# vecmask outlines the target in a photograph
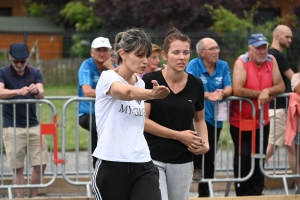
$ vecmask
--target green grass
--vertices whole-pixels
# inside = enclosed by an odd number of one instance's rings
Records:
[[[76,107],[77,103],[73,102],[67,107],[66,112],[66,124],[64,124],[65,129],[66,141],[66,151],[74,151],[76,147],[76,142],[79,142],[79,150],[86,150],[88,147],[88,142],[89,132],[83,129],[77,124],[76,119],[77,112],[76,111]],[[45,96],[59,97],[60,96],[77,96],[77,85],[73,86],[53,86],[49,87],[45,86],[44,91],[45,89]],[[57,122],[60,126],[57,128],[58,138],[58,144],[59,150],[61,150],[62,142],[62,111],[64,103],[68,100],[50,100],[56,108],[57,116]],[[52,119],[52,114],[51,110],[49,106],[43,103],[40,114],[42,123],[50,123]],[[50,136],[47,136],[47,141],[51,143],[52,140]],[[78,134],[76,134],[76,127],[78,130]],[[49,146],[53,146],[50,143]]]
[[[231,137],[229,128],[229,124],[228,121],[224,121],[226,122],[223,122],[223,127],[221,131],[220,137],[218,143],[218,148],[222,148],[223,150],[228,149],[233,149],[233,143]]]

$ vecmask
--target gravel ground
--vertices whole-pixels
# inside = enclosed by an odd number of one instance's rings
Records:
[[[61,197],[76,197],[74,196],[81,197],[86,196],[86,194],[84,193],[67,193],[63,194],[55,193],[48,193],[44,196],[39,196],[39,198],[43,198],[48,199],[46,198]],[[285,193],[283,189],[277,189],[275,190],[264,190],[263,193],[265,195],[285,195]],[[224,197],[225,195],[224,191],[214,191],[214,197]],[[190,192],[189,197],[198,197],[198,193],[196,192]],[[236,196],[234,191],[230,191],[229,196],[232,197]],[[296,192],[293,190],[289,190],[289,194],[292,195]],[[8,198],[8,196],[0,195],[0,199],[4,198]],[[16,198],[14,195],[13,198]]]
[[[263,191],[263,195],[285,195],[285,193],[284,189],[271,189],[273,190],[268,189]],[[225,196],[225,192],[223,191],[214,191],[214,197],[223,197]],[[190,197],[198,197],[198,193],[196,192],[190,192],[189,198]],[[236,196],[235,191],[230,191],[229,196],[232,197]],[[290,189],[289,191],[289,195],[291,195],[295,194],[295,190]]]

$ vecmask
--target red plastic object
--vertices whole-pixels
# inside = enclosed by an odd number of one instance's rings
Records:
[[[241,141],[242,135],[242,131],[251,131],[252,133],[252,154],[255,154],[256,152],[256,117],[254,116],[252,116],[252,119],[248,119],[244,120],[240,117],[242,116],[241,110],[239,114],[240,118],[239,136],[239,155],[241,155],[242,139]]]
[[[63,159],[59,159],[58,156],[58,148],[57,131],[57,117],[55,114],[53,117],[53,123],[51,124],[45,124],[41,123],[40,126],[40,132],[41,132],[40,136],[42,137],[42,135],[51,135],[53,136],[54,144],[53,150],[54,160],[55,164],[61,164],[65,163],[65,160]],[[41,138],[40,141],[42,141]]]

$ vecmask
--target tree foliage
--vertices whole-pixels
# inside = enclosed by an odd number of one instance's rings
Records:
[[[75,24],[76,31],[83,32],[85,32],[101,28],[102,24],[103,24],[103,20],[95,15],[93,8],[91,5],[84,5],[82,2],[78,1],[74,1],[66,4],[66,6],[60,11],[60,15],[66,20],[64,21],[68,21],[72,24]]]
[[[71,48],[71,52],[73,52],[75,56],[80,57],[88,57],[89,53],[90,45],[87,39],[83,33],[82,35],[82,33],[100,29],[103,24],[103,20],[99,17],[96,16],[94,12],[93,7],[91,4],[84,4],[83,2],[77,1],[74,1],[67,3],[64,8],[60,11],[60,15],[67,21],[75,25],[75,28],[77,33],[73,35],[73,39],[74,43]]]
[[[27,9],[27,13],[30,14],[30,9],[41,9],[41,15],[39,16],[45,16],[51,19],[57,23],[57,24],[62,25],[65,27],[71,27],[74,25],[65,22],[62,16],[60,16],[59,12],[64,8],[66,4],[72,1],[73,0],[24,0],[26,9]]]
[[[28,16],[32,17],[36,17],[43,16],[43,11],[41,10],[45,9],[42,7],[44,7],[41,3],[40,5],[36,3],[33,3],[29,5],[27,9],[27,12]]]
[[[296,20],[295,15],[287,15],[281,18],[277,17],[272,20],[269,20],[261,24],[254,23],[254,18],[256,15],[261,4],[262,3],[258,2],[249,10],[243,10],[243,16],[239,17],[231,11],[227,9],[222,6],[217,7],[219,8],[214,8],[208,4],[205,5],[209,12],[214,22],[210,28],[218,33],[223,32],[229,33],[243,30],[256,31],[268,32],[272,31],[275,26],[279,24],[284,24],[285,21],[290,20],[295,24]]]
[[[72,2],[80,2],[88,7],[92,6],[94,15],[104,20],[104,23],[102,28],[108,31],[111,30],[123,30],[129,27],[140,27],[152,30],[165,30],[174,26],[183,31],[187,31],[209,27],[214,22],[204,5],[208,4],[214,8],[216,8],[221,5],[234,13],[239,17],[243,16],[242,10],[250,9],[255,4],[257,0],[175,0],[78,0]],[[42,12],[51,17],[59,24],[63,23],[65,27],[69,27],[73,25],[70,20],[65,20],[63,16],[58,14],[72,0],[26,0],[27,9],[31,4],[44,5]],[[274,1],[268,0],[261,0],[262,4],[272,6]],[[75,18],[78,16],[72,16]]]
[[[245,34],[244,38],[242,37],[237,41],[232,42],[220,41],[232,48],[233,43],[244,44],[250,32],[258,30],[269,31],[274,27],[274,22],[269,22],[262,25],[257,25],[257,21],[264,16],[258,14],[257,9],[267,7],[276,9],[272,0],[260,0],[260,4],[256,4],[258,0],[24,0],[26,3],[27,11],[32,16],[42,14],[51,18],[58,24],[68,29],[74,29],[79,33],[73,37],[76,47],[71,47],[74,51],[78,49],[77,56],[82,54],[89,46],[85,45],[88,41],[82,32],[90,32],[94,30],[106,32],[116,32],[121,31],[127,28],[136,27],[144,28],[153,32],[164,32],[173,26],[184,32],[197,31],[210,27],[218,33],[231,32],[236,32],[238,36]],[[294,10],[299,13],[300,7]]]
[[[228,53],[222,56],[226,57],[228,62],[231,63],[240,55],[244,53],[247,49],[247,41],[251,33],[263,33],[268,39],[270,44],[272,40],[272,33],[274,28],[278,25],[283,23],[286,19],[291,19],[295,21],[295,16],[286,16],[282,18],[278,17],[261,24],[254,24],[254,18],[258,11],[260,4],[259,2],[248,11],[244,10],[243,13],[243,17],[238,17],[238,16],[222,6],[215,8],[207,4],[205,7],[207,8],[214,21],[210,29],[213,30],[219,34],[221,39],[222,45],[227,49],[235,50]],[[228,33],[231,37],[227,37]]]

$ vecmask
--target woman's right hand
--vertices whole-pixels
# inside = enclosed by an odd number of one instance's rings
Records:
[[[160,99],[164,98],[171,93],[170,92],[170,91],[168,87],[161,85],[160,86],[156,80],[152,80],[153,87],[151,95],[153,98],[154,99]]]
[[[180,137],[178,139],[180,142],[184,144],[188,147],[192,147],[196,149],[201,147],[202,143],[202,138],[198,136],[197,137],[197,132],[190,130],[184,130],[186,131],[181,131],[180,133]]]

